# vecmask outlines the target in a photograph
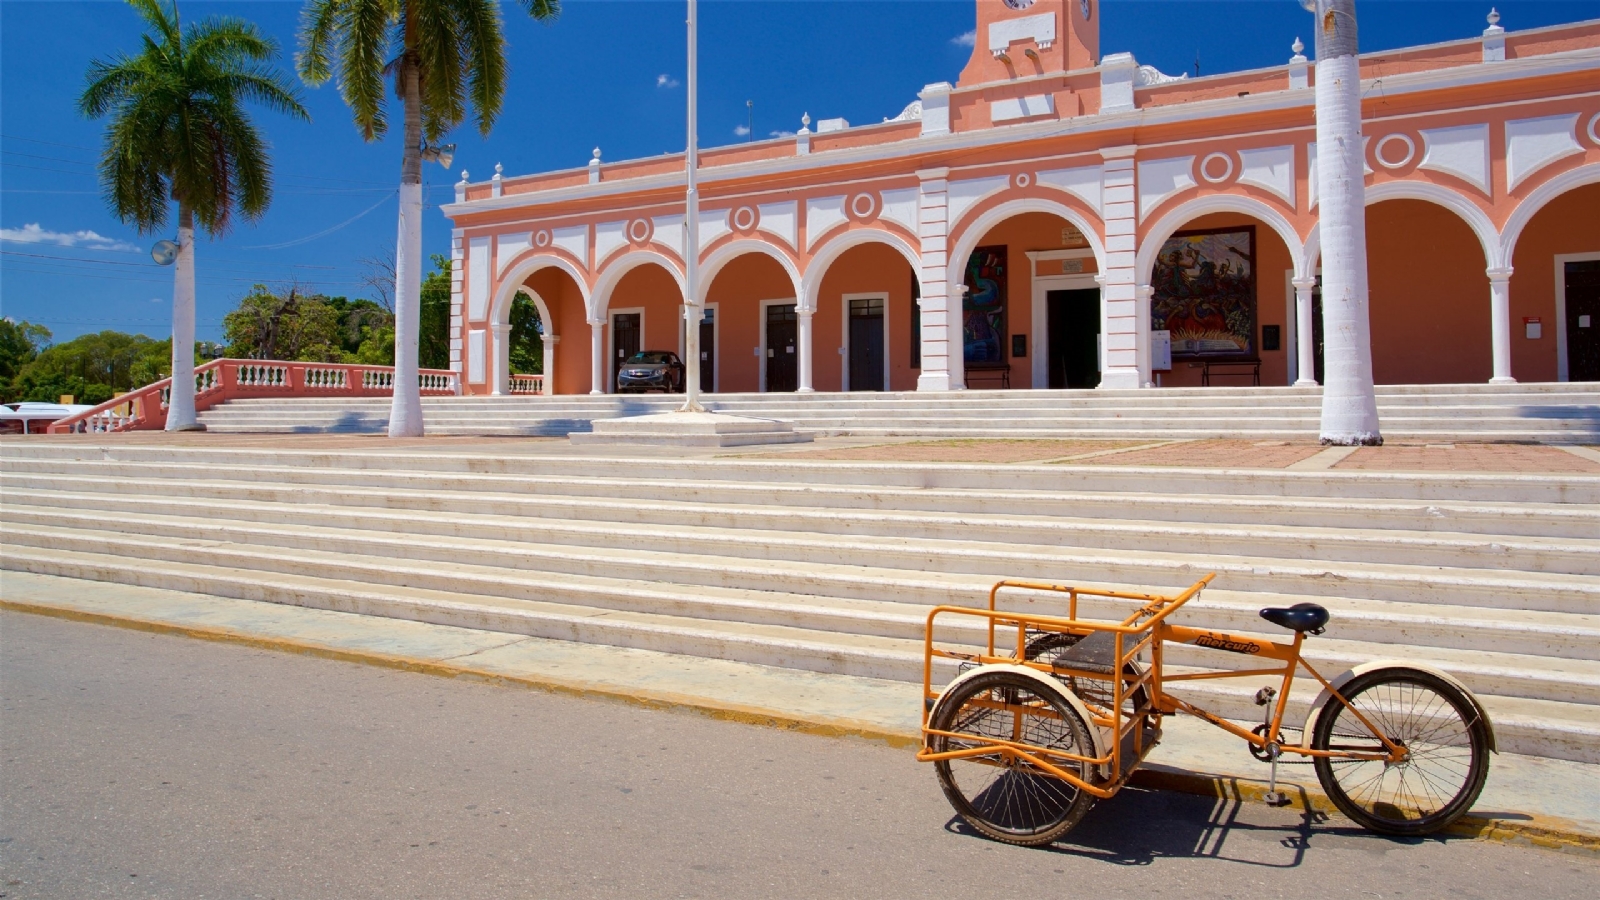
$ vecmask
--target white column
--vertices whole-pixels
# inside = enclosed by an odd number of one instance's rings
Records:
[[[1150,274],[1136,272],[1136,234],[1134,146],[1104,149],[1102,175],[1103,215],[1107,248],[1102,291],[1103,324],[1101,388],[1114,389],[1139,388],[1150,381],[1148,350],[1148,285],[1141,284]]]
[[[1490,380],[1490,384],[1504,384],[1515,383],[1511,367],[1511,325],[1509,305],[1509,281],[1514,269],[1509,267],[1487,269],[1487,274],[1490,280],[1491,300],[1493,375]]]
[[[512,325],[495,323],[491,327],[493,336],[494,372],[494,380],[491,394],[495,396],[510,394],[510,375],[509,342]]]
[[[601,321],[591,321],[591,355],[592,365],[590,394],[605,394],[605,366],[609,361],[605,359],[604,332],[605,323]]]
[[[1315,278],[1297,278],[1292,280],[1296,298],[1297,377],[1293,386],[1308,387],[1318,386],[1315,377],[1315,364],[1313,292],[1316,285]]]
[[[804,393],[813,392],[812,319],[813,311],[805,309],[797,310],[798,324],[798,383],[797,392]]]
[[[543,375],[541,393],[548,396],[554,394],[555,348],[559,340],[558,336],[546,333],[542,335],[543,353]]]
[[[958,293],[953,302],[949,266],[949,228],[947,209],[948,168],[919,170],[920,188],[919,205],[920,269],[918,276],[920,280],[921,366],[917,390],[944,391],[960,385],[959,376],[953,385],[951,376],[952,338],[959,343],[961,333],[959,319],[960,306]],[[960,344],[955,343],[955,360],[960,360]],[[952,301],[956,308],[952,315]]]

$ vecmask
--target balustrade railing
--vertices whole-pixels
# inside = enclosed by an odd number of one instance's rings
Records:
[[[207,362],[195,370],[195,403],[197,412],[230,399],[307,396],[392,396],[394,384],[393,367],[320,363],[223,359]],[[171,381],[170,377],[118,397],[82,413],[51,423],[49,433],[98,433],[164,429],[170,399]],[[431,396],[456,395],[461,392],[459,373],[443,370],[420,370],[419,379],[420,393]]]
[[[540,394],[544,393],[544,374],[511,374],[510,379],[510,393],[514,395]]]

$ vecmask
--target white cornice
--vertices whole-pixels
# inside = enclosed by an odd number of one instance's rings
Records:
[[[814,151],[810,155],[757,160],[703,169],[699,180],[703,185],[773,175],[796,174],[855,164],[924,156],[1052,138],[1100,133],[1181,122],[1314,107],[1314,91],[1285,90],[1218,98],[1110,114],[1084,116],[1058,121],[1028,123],[826,151]],[[1585,48],[1533,58],[1393,75],[1363,80],[1363,95],[1378,91],[1388,94],[1405,94],[1600,69],[1600,49]],[[449,217],[500,211],[673,188],[685,185],[684,172],[670,173],[443,204],[440,209]]]

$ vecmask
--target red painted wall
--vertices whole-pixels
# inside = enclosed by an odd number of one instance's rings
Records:
[[[1555,278],[1554,256],[1559,254],[1600,253],[1600,185],[1589,185],[1564,194],[1539,211],[1524,230],[1515,250],[1511,283],[1512,375],[1520,381],[1554,381],[1557,377]],[[1523,318],[1531,316],[1541,317],[1542,337],[1534,340],[1526,339]]]
[[[552,321],[546,327],[560,339],[555,349],[554,392],[562,394],[584,394],[590,391],[590,337],[583,300],[577,285],[566,273],[551,267],[535,273],[526,283],[549,305]]]
[[[777,262],[764,254],[750,253],[736,258],[718,273],[707,291],[707,303],[717,303],[718,385],[720,393],[753,392],[759,390],[760,367],[752,349],[760,346],[764,322],[761,301],[781,299],[793,302],[795,289],[788,275]]]
[[[911,314],[913,270],[898,251],[884,244],[866,244],[847,251],[830,266],[822,281],[813,328],[814,388],[819,391],[841,391],[847,358],[839,352],[844,343],[844,294],[886,293],[885,323],[889,338],[890,390],[903,391],[914,390],[920,370],[910,368]]]
[[[1484,383],[1492,376],[1490,301],[1482,246],[1468,225],[1448,209],[1423,201],[1394,199],[1367,208],[1369,287],[1374,379],[1377,384]]]

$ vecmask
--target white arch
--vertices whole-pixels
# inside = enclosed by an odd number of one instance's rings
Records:
[[[1149,284],[1158,254],[1168,239],[1188,222],[1205,215],[1222,212],[1236,213],[1253,217],[1267,224],[1283,241],[1291,256],[1293,270],[1297,273],[1304,272],[1304,246],[1299,234],[1292,225],[1280,212],[1264,202],[1248,196],[1217,194],[1196,198],[1181,204],[1163,216],[1147,229],[1138,251],[1135,264],[1136,276],[1141,284]]]
[[[948,277],[952,285],[960,283],[964,275],[967,260],[988,231],[1010,218],[1027,213],[1045,213],[1065,219],[1085,235],[1094,254],[1099,272],[1106,272],[1105,251],[1100,237],[1098,224],[1066,204],[1043,198],[1024,198],[1003,203],[978,216],[959,230],[959,235],[951,244],[952,250],[948,260]]]
[[[897,250],[916,274],[921,265],[919,253],[909,242],[894,233],[881,228],[847,230],[826,243],[807,263],[803,276],[800,303],[805,310],[815,311],[819,298],[820,288],[829,268],[845,253],[854,248],[871,244],[882,244]]]
[[[666,269],[678,285],[680,296],[686,296],[686,287],[684,274],[675,261],[663,254],[653,250],[642,249],[628,252],[615,258],[604,267],[598,276],[592,293],[593,301],[590,311],[591,320],[604,321],[612,293],[625,275],[643,265],[656,264]]]
[[[518,290],[522,289],[526,280],[538,272],[548,268],[557,268],[569,275],[577,286],[587,311],[590,306],[591,293],[581,270],[569,261],[561,257],[548,254],[536,254],[517,261],[499,282],[491,311],[491,321],[501,324],[509,323],[510,303]]]
[[[1486,269],[1509,264],[1510,254],[1499,251],[1503,241],[1486,214],[1467,198],[1451,189],[1425,182],[1395,181],[1367,188],[1365,192],[1365,206],[1396,199],[1410,199],[1433,203],[1449,209],[1465,221],[1478,238],[1484,255]],[[1305,269],[1296,269],[1296,277],[1313,277],[1320,261],[1320,219],[1306,237],[1303,257]]]
[[[1526,226],[1539,211],[1558,197],[1572,190],[1600,182],[1600,163],[1590,163],[1561,173],[1542,184],[1527,195],[1517,206],[1507,221],[1499,236],[1499,245],[1501,249],[1501,265],[1508,267],[1512,265],[1516,244]]]
[[[790,278],[798,304],[801,296],[802,277],[794,262],[788,257],[769,243],[757,239],[745,238],[729,242],[704,258],[700,268],[699,291],[702,304],[721,269],[738,257],[750,253],[757,253],[770,257],[779,263]]]

